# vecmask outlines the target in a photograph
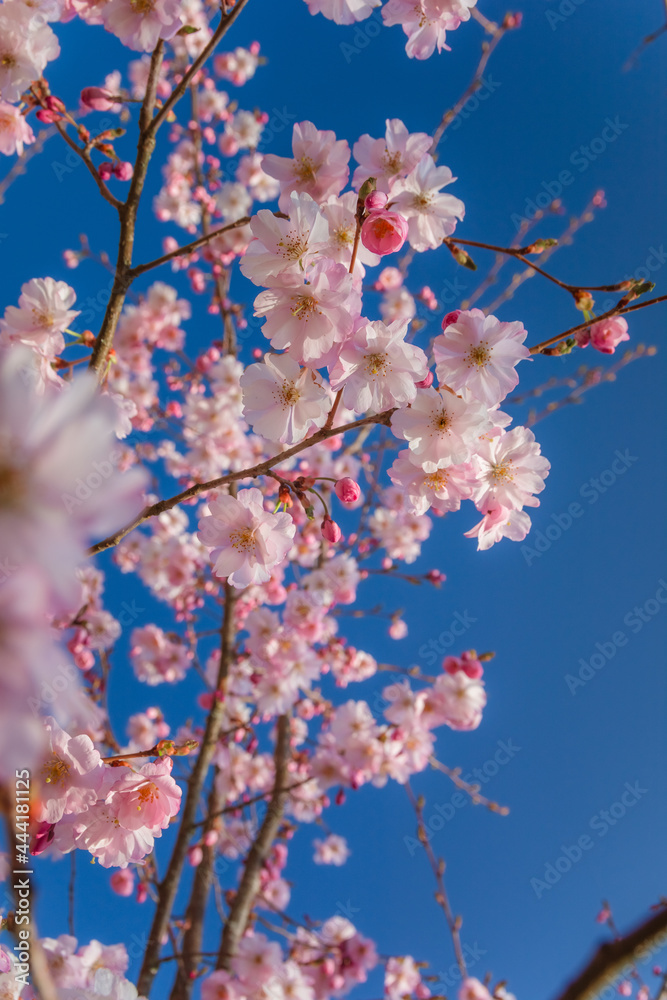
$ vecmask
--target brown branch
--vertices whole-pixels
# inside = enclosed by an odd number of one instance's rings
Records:
[[[65,123],[61,120],[54,123],[55,127],[68,146],[79,156],[91,174],[97,185],[103,198],[109,203],[118,211],[122,209],[123,203],[112,194],[100,176],[98,171],[90,155],[88,148],[79,146],[71,137],[67,132]]]
[[[225,484],[264,475],[272,468],[313,445],[329,438],[367,424],[377,423],[388,424],[395,408],[380,414],[375,414],[335,428],[322,428],[298,444],[283,452],[248,469],[233,472],[205,483],[195,484],[182,492],[170,498],[159,501],[147,507],[130,523],[112,535],[92,546],[88,551],[88,555],[93,555],[112,547],[143,522],[185,501]]]
[[[147,126],[147,131],[154,135],[175,104],[181,99],[187,90],[190,83],[198,71],[203,65],[246,5],[249,0],[237,0],[236,4],[230,12],[222,16],[217,28],[206,46],[192,63],[159,111]]]
[[[556,1000],[593,1000],[614,979],[620,975],[627,964],[636,961],[646,961],[653,951],[667,944],[667,907],[663,908],[646,920],[625,936],[601,945],[581,973],[557,996]]]
[[[185,931],[181,948],[182,958],[170,996],[172,1000],[188,1000],[194,984],[199,955],[202,951],[204,918],[210,890],[215,873],[216,845],[202,844],[202,861],[196,868],[190,898],[185,917]],[[225,584],[225,604],[221,635],[218,687],[225,683],[234,654],[235,630],[233,610],[236,592],[229,584]],[[216,816],[224,804],[225,794],[218,789],[217,767],[209,794],[202,836],[214,828]]]
[[[99,333],[94,344],[89,367],[96,372],[98,380],[102,380],[105,374],[108,356],[127,292],[132,281],[130,273],[134,243],[137,212],[150,160],[155,147],[155,134],[149,128],[155,106],[160,72],[163,58],[164,44],[160,39],[152,55],[145,96],[141,108],[139,122],[139,136],[132,180],[126,202],[119,207],[120,229],[118,251],[114,283]]]
[[[611,309],[597,317],[573,327],[562,333],[554,336],[530,348],[530,354],[536,354],[541,353],[550,346],[570,337],[577,332],[587,329],[592,325],[605,319],[618,315],[623,315],[667,300],[667,295],[664,295],[630,306],[621,307],[617,306]]]
[[[211,231],[199,237],[193,241],[149,262],[136,266],[129,271],[129,276],[133,279],[148,271],[165,263],[179,256],[186,256],[212,240],[217,236],[248,224],[251,220],[248,215],[240,219]]]
[[[460,937],[461,918],[453,915],[444,882],[445,863],[443,859],[437,859],[430,844],[428,835],[423,818],[423,811],[424,801],[422,797],[416,798],[408,782],[406,782],[405,787],[409,799],[416,812],[418,840],[423,846],[437,883],[436,901],[443,911],[451,934],[457,963],[463,980],[467,975],[467,969],[462,949]]]
[[[224,703],[216,696],[208,716],[200,751],[189,780],[179,828],[173,852],[166,873],[159,886],[157,905],[137,985],[140,996],[148,997],[155,976],[159,967],[159,953],[168,928],[187,853],[189,837],[196,826],[196,815],[200,798],[222,727],[224,715]],[[233,643],[233,611],[236,595],[227,585],[221,649],[225,651],[221,658],[217,681],[217,690],[224,689]]]
[[[288,795],[285,787],[288,776],[288,765],[290,753],[290,724],[288,715],[282,715],[278,718],[274,757],[275,765],[275,777],[273,794],[257,836],[248,854],[240,884],[232,902],[229,915],[223,930],[218,958],[217,967],[229,970],[240,940],[245,932],[260,886],[261,872],[279,829]]]
[[[493,52],[508,29],[503,25],[498,26],[487,23],[486,31],[493,27],[493,35],[489,42],[484,41],[482,45],[482,55],[471,82],[454,106],[445,112],[433,135],[433,140],[429,152],[434,157],[443,134],[462,109],[466,102],[482,85],[482,79],[484,71]]]

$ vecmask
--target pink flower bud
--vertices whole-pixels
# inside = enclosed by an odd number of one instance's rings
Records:
[[[230,157],[236,155],[239,148],[237,139],[231,133],[224,133],[219,140],[219,148],[223,155]]]
[[[112,874],[110,880],[110,884],[113,891],[120,896],[126,897],[131,896],[134,890],[134,885],[135,879],[134,872],[128,868],[126,869],[120,869]]]
[[[337,481],[334,488],[336,495],[341,502],[348,504],[354,503],[359,500],[361,493],[361,489],[357,482],[347,477]]]
[[[103,161],[98,168],[98,173],[101,179],[106,182],[110,179],[113,174],[113,164],[109,161]]]
[[[188,861],[193,867],[197,867],[203,861],[203,852],[201,846],[195,845],[188,849]]]
[[[461,310],[455,310],[447,314],[446,314],[442,321],[442,330],[446,329],[450,325],[456,322],[461,314]]]
[[[136,899],[137,903],[144,903],[148,897],[148,885],[142,881],[138,883],[136,893]]]
[[[596,917],[596,921],[599,923],[605,923],[609,920],[611,916],[611,912],[609,908],[605,906],[599,912]]]
[[[43,123],[50,124],[60,120],[63,117],[56,111],[45,109],[40,109],[36,114],[37,119]]]
[[[408,222],[398,213],[381,210],[370,214],[361,227],[361,240],[364,246],[372,252],[382,256],[400,250],[408,236]]]
[[[218,830],[212,829],[207,831],[203,838],[203,842],[207,847],[211,847],[215,845],[218,841],[219,837]]]
[[[632,995],[632,985],[629,980],[625,980],[619,984],[617,990],[620,995],[627,997]]]
[[[388,200],[388,196],[384,192],[374,191],[369,194],[365,199],[364,205],[367,211],[370,212],[377,211],[384,208]]]
[[[119,161],[114,165],[113,170],[114,175],[121,181],[127,181],[131,179],[133,175],[133,165],[127,161]]]
[[[405,637],[408,632],[407,624],[403,620],[399,619],[391,623],[388,631],[391,638],[395,640],[399,640]]]
[[[40,822],[36,831],[33,835],[30,844],[30,853],[34,856],[41,854],[49,845],[53,840],[55,828],[55,824],[51,824],[47,822]]]
[[[335,544],[340,541],[342,534],[340,527],[330,517],[324,516],[321,527],[322,536],[331,543]]]
[[[80,99],[82,105],[86,108],[97,111],[107,111],[113,109],[116,102],[109,100],[112,95],[106,88],[92,86],[84,88],[81,92]]]
[[[622,342],[630,339],[626,320],[619,315],[593,324],[588,330],[579,332],[584,335],[585,342],[581,342],[577,333],[576,337],[580,346],[585,346],[589,341],[594,348],[602,353],[613,354],[617,346]]]
[[[414,384],[418,388],[429,388],[433,384],[434,378],[433,374],[430,370],[424,379]]]

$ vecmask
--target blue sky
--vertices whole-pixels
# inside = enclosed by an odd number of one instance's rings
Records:
[[[438,566],[449,577],[441,590],[376,581],[360,591],[360,606],[403,607],[410,634],[397,644],[386,637],[386,620],[344,621],[343,633],[381,660],[430,668],[427,645],[445,635],[457,614],[470,624],[460,647],[497,651],[486,673],[489,701],[481,728],[472,734],[440,733],[439,759],[466,772],[487,767],[484,793],[511,808],[506,818],[450,802],[455,789],[443,774],[417,775],[412,786],[424,795],[434,851],[447,859],[447,881],[474,975],[506,979],[519,1000],[548,998],[577,969],[599,934],[593,919],[604,897],[611,901],[620,927],[631,926],[665,890],[665,739],[667,606],[654,598],[667,579],[664,507],[665,307],[635,313],[630,321],[631,340],[659,346],[656,357],[637,361],[584,399],[539,423],[534,429],[552,468],[526,547],[506,541],[482,554],[461,534],[475,523],[472,511],[439,520],[416,570]],[[516,0],[525,24],[502,41],[486,72],[486,99],[468,108],[441,146],[440,160],[459,178],[449,190],[467,204],[461,237],[508,245],[518,217],[567,170],[572,178],[563,193],[568,214],[544,220],[536,234],[556,237],[601,187],[609,204],[548,265],[562,279],[591,285],[621,280],[649,266],[659,295],[667,291],[664,161],[665,37],[645,52],[632,72],[621,71],[630,50],[665,17],[661,0],[629,6],[624,0]],[[383,29],[376,37],[309,16],[305,4],[253,0],[228,37],[230,46],[260,40],[268,63],[237,96],[243,108],[259,107],[290,122],[309,119],[352,143],[362,133],[381,135],[386,117],[400,117],[412,131],[431,131],[467,85],[479,57],[482,30],[472,22],[450,36],[452,51],[423,62],[406,60],[400,29]],[[409,954],[430,962],[446,993],[455,991],[448,969],[455,960],[425,857],[412,843],[414,820],[404,790],[395,784],[381,791],[365,787],[325,816],[333,831],[347,836],[353,853],[344,869],[314,869],[309,860],[316,829],[304,828],[297,838],[286,876],[295,883],[290,912],[321,919],[340,912],[377,941],[381,954]],[[4,298],[13,304],[24,280],[48,274],[72,283],[80,301],[101,302],[109,278],[90,262],[68,272],[60,254],[86,232],[94,249],[114,253],[116,226],[113,210],[100,201],[83,166],[70,167],[54,138],[13,187],[0,219]],[[110,893],[107,873],[79,855],[77,933],[82,940],[125,941],[137,957],[150,913]],[[72,24],[58,27],[64,53],[49,73],[53,91],[74,102],[78,91],[128,61],[118,42],[102,31]],[[522,319],[532,344],[579,322],[567,294],[537,278],[497,312],[503,320]],[[196,683],[157,693],[136,683],[123,659],[126,635],[116,656],[122,681],[111,692],[112,709],[118,720],[157,701],[174,727],[182,721],[181,704]],[[440,295],[465,296],[475,288],[476,275],[458,268],[445,249],[417,261],[413,275]],[[64,891],[70,864],[40,864],[39,910],[42,933],[66,932]],[[133,579],[110,572],[105,603],[114,614],[134,598],[148,621],[167,622],[164,612]],[[611,364],[590,350],[564,359],[539,357],[522,371],[522,390],[572,372],[581,362]],[[155,168],[146,193],[136,259],[154,258],[170,228],[153,221],[148,206],[161,181]],[[591,844],[549,890],[532,883],[583,837]],[[194,349],[219,333],[200,302],[187,329]],[[260,147],[285,156],[291,143],[289,125]],[[388,679],[380,675],[348,694],[372,700]],[[506,7],[495,0],[480,0],[486,16],[501,19]],[[237,275],[232,291],[249,301],[250,291]],[[181,278],[165,271],[157,276],[187,291]],[[540,531],[549,543],[540,554],[533,547]],[[375,982],[357,995],[378,997]],[[123,147],[131,158],[133,132]],[[572,504],[581,512],[566,522]]]

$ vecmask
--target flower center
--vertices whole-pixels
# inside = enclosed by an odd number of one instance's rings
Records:
[[[399,172],[402,166],[402,157],[400,152],[389,153],[389,152],[385,147],[385,151],[382,157],[382,163],[387,173],[393,175]]]
[[[354,238],[352,227],[341,226],[341,227],[333,231],[333,237],[334,241],[341,249],[353,244]]]
[[[451,425],[451,420],[446,410],[443,410],[433,416],[432,424],[438,432],[442,432],[447,431]]]
[[[17,61],[14,55],[10,53],[6,53],[0,60],[0,65],[4,68],[11,68],[16,67]]]
[[[65,780],[69,774],[69,765],[63,761],[60,757],[55,754],[46,761],[41,771],[45,776],[45,783],[55,785],[64,784]]]
[[[490,361],[491,353],[485,341],[479,345],[471,349],[468,355],[469,366],[475,365],[478,367],[484,367]]]
[[[292,230],[284,236],[284,238],[277,244],[281,249],[282,256],[293,260],[297,260],[308,250],[308,244],[309,230],[300,236],[296,231]]]
[[[285,383],[282,388],[278,390],[278,396],[284,408],[285,406],[294,407],[300,398],[300,393],[292,383]]]
[[[315,166],[312,160],[308,156],[304,156],[299,159],[294,161],[294,171],[295,177],[299,182],[304,183],[315,182],[316,178],[315,171]]]
[[[427,211],[432,201],[432,196],[430,192],[420,192],[413,195],[413,207],[421,212]]]
[[[492,465],[491,468],[490,476],[494,483],[512,482],[514,478],[514,471],[512,461],[507,461],[498,465]]]
[[[370,375],[377,376],[377,375],[386,376],[387,372],[387,355],[384,353],[375,353],[377,354],[366,355],[364,356],[367,363],[366,366],[366,370]]]
[[[133,10],[140,14],[145,14],[149,12],[153,9],[156,0],[130,0],[131,6]]]
[[[440,469],[425,476],[424,484],[427,488],[435,492],[447,486],[448,476],[446,470]]]
[[[318,301],[311,296],[307,295],[293,297],[293,301],[297,304],[292,309],[292,315],[307,322],[311,314],[319,312],[318,308]]]
[[[246,553],[253,553],[255,550],[254,528],[248,527],[242,529],[231,531],[229,537],[233,548]]]
[[[139,811],[148,803],[154,802],[158,794],[158,788],[153,782],[147,782],[146,784],[140,787],[138,791],[139,804],[136,809]]]

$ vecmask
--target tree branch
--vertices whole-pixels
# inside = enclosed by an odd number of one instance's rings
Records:
[[[249,852],[239,887],[232,903],[229,916],[223,930],[218,958],[217,967],[229,970],[239,942],[245,931],[260,887],[261,870],[271,848],[281,822],[285,805],[289,794],[285,788],[288,776],[288,762],[290,747],[290,733],[289,716],[281,715],[277,723],[277,733],[274,757],[275,763],[275,780],[273,793],[257,837]]]
[[[196,817],[199,801],[221,730],[224,713],[224,703],[216,696],[208,716],[200,751],[189,780],[179,828],[175,845],[167,870],[158,890],[158,900],[137,985],[140,996],[148,997],[155,976],[159,967],[159,953],[168,928],[186,857],[189,838],[196,825]],[[217,681],[217,690],[224,690],[233,643],[233,609],[236,598],[234,589],[227,585],[224,618],[222,632],[221,658]]]
[[[88,555],[94,555],[114,546],[143,522],[185,501],[225,484],[256,477],[266,474],[270,469],[315,444],[334,436],[365,425],[375,423],[388,424],[395,408],[380,414],[375,414],[336,428],[322,428],[298,444],[283,452],[248,469],[233,472],[205,483],[195,484],[182,492],[170,498],[159,501],[143,510],[133,521],[112,535],[92,546],[88,551]]]

